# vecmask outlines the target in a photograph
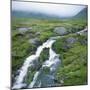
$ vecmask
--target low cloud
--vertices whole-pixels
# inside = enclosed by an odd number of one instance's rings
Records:
[[[63,17],[69,17],[74,16],[78,13],[83,9],[86,7],[83,5],[75,5],[61,4],[57,4],[43,3],[38,3],[28,2],[24,2],[12,1],[12,10],[18,10],[19,12],[19,10],[23,11],[36,12],[37,12],[49,15],[53,15]]]

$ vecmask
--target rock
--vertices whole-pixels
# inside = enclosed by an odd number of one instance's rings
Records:
[[[45,66],[43,67],[42,68],[44,73],[47,74],[50,72],[50,68],[46,66]]]
[[[66,41],[68,44],[72,44],[76,42],[77,41],[74,37],[70,37],[66,39]]]
[[[39,39],[37,38],[32,38],[34,39],[30,39],[29,42],[30,43],[35,45],[39,45],[41,43]]]
[[[40,35],[41,33],[40,32],[36,32],[35,35]]]
[[[60,35],[64,35],[68,33],[66,29],[67,28],[61,27],[56,27],[54,30],[54,32]]]
[[[22,28],[18,28],[19,33],[23,33],[22,34],[26,32],[27,32],[27,31],[32,29],[32,27],[20,27]]]
[[[87,35],[80,35],[78,39],[79,42],[83,45],[87,45],[88,44],[87,39]]]
[[[38,59],[34,60],[33,60],[31,64],[31,68],[30,66],[31,70],[38,70],[38,69],[40,65],[40,61],[39,63]]]
[[[63,84],[65,82],[62,80],[60,80],[60,83]]]
[[[87,35],[88,30],[87,26],[86,28],[78,32],[76,32],[76,34],[83,35],[85,35],[83,34]]]
[[[54,37],[50,37],[50,39],[55,39],[55,40],[60,38],[60,36],[56,36]]]
[[[41,63],[41,66],[44,61],[50,59],[48,58],[49,56],[49,49],[48,48],[44,48],[41,54],[40,55],[39,59]]]

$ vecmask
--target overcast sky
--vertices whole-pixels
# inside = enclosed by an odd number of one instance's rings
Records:
[[[12,10],[19,10],[33,12],[31,11],[36,12],[38,12],[50,15],[54,15],[62,17],[66,17],[73,16],[80,12],[84,7],[85,9],[85,6],[78,5],[74,5],[60,4],[56,4],[44,3],[40,3],[26,2],[22,2],[12,1]]]

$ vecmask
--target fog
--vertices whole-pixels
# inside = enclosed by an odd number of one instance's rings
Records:
[[[83,9],[86,7],[83,5],[75,5],[61,4],[56,4],[44,3],[40,3],[28,2],[24,2],[12,1],[12,10],[16,10],[20,11],[21,9],[21,11],[36,12],[49,15],[53,15],[61,17],[69,17],[74,16],[78,13]]]

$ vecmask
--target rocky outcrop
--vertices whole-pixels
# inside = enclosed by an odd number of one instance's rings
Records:
[[[76,42],[77,41],[76,38],[72,37],[68,37],[66,40],[66,41],[68,44],[72,44]]]
[[[29,43],[36,45],[40,45],[41,43],[39,39],[37,38],[31,38],[33,39],[29,39]]]
[[[32,27],[21,27],[19,28],[18,29],[19,33],[23,34],[29,30],[32,30]]]
[[[56,27],[54,30],[55,34],[56,32],[57,34],[63,36],[61,35],[66,35],[68,33],[66,28],[62,27]]]

